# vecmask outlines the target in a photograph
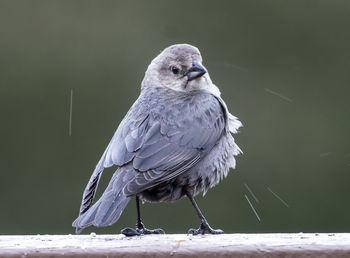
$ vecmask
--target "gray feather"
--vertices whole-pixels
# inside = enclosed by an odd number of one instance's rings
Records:
[[[211,151],[225,131],[226,114],[220,101],[212,94],[201,91],[193,91],[189,93],[178,92],[161,88],[142,92],[140,96],[121,123],[95,169],[84,192],[79,218],[72,224],[77,227],[77,231],[89,225],[102,226],[116,221],[129,200],[129,196],[135,195],[147,189],[173,178],[189,170],[193,167]],[[114,164],[120,167],[116,172],[102,197],[91,207],[103,169]],[[127,174],[128,181],[118,182],[118,173]]]
[[[134,157],[132,161],[133,166],[139,173],[135,178],[128,183],[123,192],[129,196],[134,195],[146,189],[175,177],[191,168],[213,148],[224,131],[225,125],[225,114],[219,101],[212,95],[208,93],[197,91],[192,92],[191,94],[171,91],[165,93],[166,89],[158,89],[157,98],[158,102],[151,106],[147,121],[146,132],[140,135],[139,142],[144,142],[140,147],[134,150]],[[168,95],[167,99],[161,98]]]
[[[135,172],[132,166],[123,166],[116,171],[113,175],[106,190],[98,201],[84,213],[79,216],[72,224],[76,228],[76,232],[79,233],[85,228],[89,226],[93,225],[97,227],[107,226],[112,224],[118,220],[124,209],[129,202],[130,198],[123,194],[122,190],[129,180],[135,176]]]

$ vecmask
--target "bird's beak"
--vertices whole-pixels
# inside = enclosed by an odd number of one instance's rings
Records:
[[[207,71],[205,67],[198,62],[197,61],[193,61],[192,67],[189,69],[186,75],[187,75],[188,81],[190,81],[194,79],[198,78],[204,75]]]

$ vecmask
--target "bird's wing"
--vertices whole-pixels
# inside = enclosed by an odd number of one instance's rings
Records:
[[[95,196],[100,178],[104,169],[113,165],[121,166],[131,161],[134,156],[133,151],[129,152],[126,148],[125,139],[127,137],[135,137],[133,148],[134,149],[142,143],[142,139],[147,123],[149,115],[145,110],[147,110],[141,95],[131,108],[120,124],[95,168],[84,191],[79,214],[82,215],[90,208],[93,203],[94,196]]]
[[[118,158],[121,154],[124,157],[133,156],[131,161],[134,167],[138,172],[135,178],[128,183],[124,188],[124,193],[129,196],[136,194],[163,182],[169,180],[186,171],[187,171],[200,161],[200,159],[210,151],[224,132],[226,122],[225,111],[218,100],[211,94],[197,92],[190,95],[188,93],[183,99],[176,101],[169,100],[163,103],[157,103],[157,106],[151,109],[149,115],[139,127],[136,132],[130,130],[123,138],[123,143],[126,147],[118,147],[126,150],[128,153],[119,153],[119,148],[115,153]]]
[[[217,98],[208,93],[193,92],[192,94],[184,95],[182,99],[174,98],[163,99],[155,97],[149,104],[149,96],[140,95],[121,123],[96,167],[85,189],[79,214],[86,212],[92,204],[103,169],[115,165],[122,166],[130,162],[138,173],[124,188],[124,194],[133,195],[175,177],[191,168],[205,155],[211,150],[221,136],[225,129],[227,115],[225,110]]]

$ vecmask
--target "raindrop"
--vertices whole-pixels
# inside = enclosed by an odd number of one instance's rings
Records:
[[[69,121],[69,136],[73,135],[72,134],[72,116],[73,100],[73,89],[71,89],[70,94],[70,106]]]
[[[245,182],[244,185],[252,196],[257,203],[259,203],[259,201],[256,196],[255,196],[253,192],[250,188]]]
[[[260,223],[261,220],[255,209],[251,203],[247,195],[245,193],[244,195],[245,197],[252,210]]]
[[[280,97],[280,98],[289,102],[293,102],[293,100],[281,94],[271,90],[267,88],[265,88],[265,92],[266,91],[276,96]]]
[[[275,193],[268,187],[266,188],[279,200],[287,207],[289,208],[289,205],[280,197]]]

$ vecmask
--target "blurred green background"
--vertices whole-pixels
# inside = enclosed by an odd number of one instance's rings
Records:
[[[197,197],[198,203],[212,226],[229,232],[349,232],[350,126],[350,72],[350,1],[344,1],[83,1],[0,1],[0,111],[1,115],[0,138],[1,169],[0,176],[0,234],[53,234],[74,233],[71,223],[77,215],[83,190],[96,164],[121,120],[139,94],[141,82],[148,64],[164,48],[175,43],[191,43],[199,48],[214,83],[218,85],[231,112],[240,118],[244,126],[234,138],[245,153],[237,158],[237,169],[204,197]],[[149,228],[160,227],[170,233],[185,233],[189,227],[196,227],[200,224],[187,198],[172,204],[143,204],[142,212],[144,222]],[[133,200],[115,226],[99,229],[91,227],[83,232],[118,233],[124,226],[134,226],[136,214]],[[113,167],[105,172],[99,190],[100,195],[113,172]],[[70,93],[73,89],[72,135],[69,136]],[[254,215],[245,195],[249,198],[261,220]],[[286,205],[269,190],[281,197]],[[255,194],[256,201],[246,186]]]

